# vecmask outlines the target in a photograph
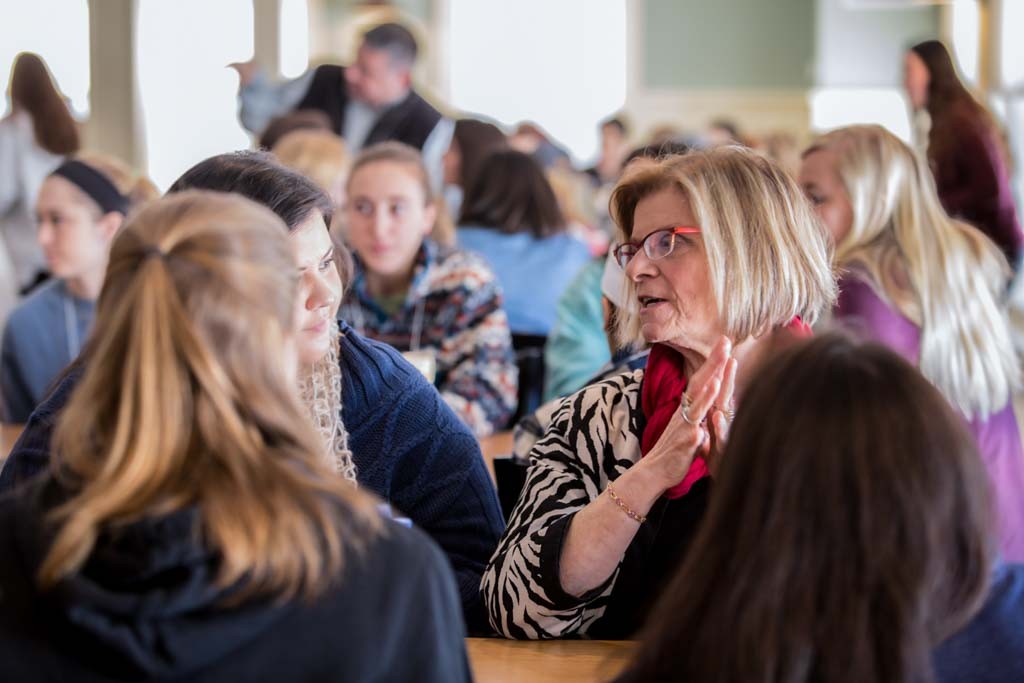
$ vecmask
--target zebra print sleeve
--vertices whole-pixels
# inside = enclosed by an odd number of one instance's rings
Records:
[[[532,448],[526,482],[503,537],[484,574],[481,587],[492,624],[505,637],[523,639],[546,639],[586,633],[590,626],[602,616],[614,587],[617,570],[604,585],[579,598],[564,593],[559,582],[558,565],[562,542],[573,515],[597,497],[608,484],[639,459],[642,416],[639,398],[643,369],[597,383],[561,401],[545,434]]]

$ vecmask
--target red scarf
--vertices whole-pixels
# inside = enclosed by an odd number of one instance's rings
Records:
[[[641,393],[641,405],[647,422],[641,438],[641,456],[646,455],[658,441],[681,402],[681,397],[687,386],[684,359],[681,353],[664,344],[659,343],[652,346],[646,367]],[[696,482],[708,475],[707,463],[699,456],[694,458],[689,469],[681,481],[666,491],[665,496],[670,499],[680,498],[686,494]],[[811,328],[797,317],[783,328],[798,339],[812,336]]]

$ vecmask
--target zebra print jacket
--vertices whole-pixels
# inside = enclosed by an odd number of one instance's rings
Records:
[[[526,482],[503,537],[484,574],[481,586],[492,626],[505,637],[521,639],[543,639],[585,634],[605,613],[622,565],[605,584],[578,598],[563,592],[558,576],[558,562],[563,539],[573,515],[598,496],[613,481],[641,458],[640,439],[645,421],[640,401],[643,368],[608,378],[564,399],[555,411],[546,433],[530,450]]]

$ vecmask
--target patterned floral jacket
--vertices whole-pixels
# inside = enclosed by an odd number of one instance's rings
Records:
[[[402,309],[390,316],[368,295],[363,267],[356,257],[356,276],[338,315],[366,336],[387,343],[402,352],[425,351],[434,354],[436,359],[435,385],[455,413],[480,437],[505,428],[516,407],[518,373],[506,314],[502,307],[502,295],[495,276],[481,258],[469,252],[439,246],[428,239],[423,243],[416,261],[412,283]]]

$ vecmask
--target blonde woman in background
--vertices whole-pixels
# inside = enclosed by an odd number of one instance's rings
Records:
[[[271,211],[238,196],[190,191],[155,203],[135,214],[115,241],[98,310],[94,352],[57,425],[51,471],[0,504],[0,665],[7,679],[250,681],[374,680],[469,681],[457,593],[444,557],[421,533],[379,519],[372,498],[332,471],[297,391],[300,321],[295,305],[301,287],[286,226]]]
[[[3,421],[24,424],[58,374],[77,357],[92,327],[96,303],[103,281],[110,246],[127,215],[134,207],[159,195],[153,184],[114,158],[92,155],[66,161],[50,174],[42,184],[35,205],[38,224],[36,236],[53,279],[40,286],[13,311],[4,329],[0,362],[0,389],[3,399]]]
[[[298,130],[286,134],[274,146],[271,151],[283,165],[304,174],[318,185],[328,196],[333,204],[338,207],[343,206],[345,199],[345,185],[350,159],[343,139],[332,132],[323,130]]]
[[[1012,346],[1007,318],[1000,302],[1010,272],[1005,258],[995,244],[980,231],[948,216],[942,208],[928,166],[911,148],[880,126],[852,126],[819,137],[805,153],[799,180],[836,242],[836,263],[843,271],[835,317],[901,353],[923,373],[968,420],[996,492],[1001,550],[1006,560],[1024,560],[1024,453],[1012,403],[1012,394],[1020,385],[1020,365]]]

